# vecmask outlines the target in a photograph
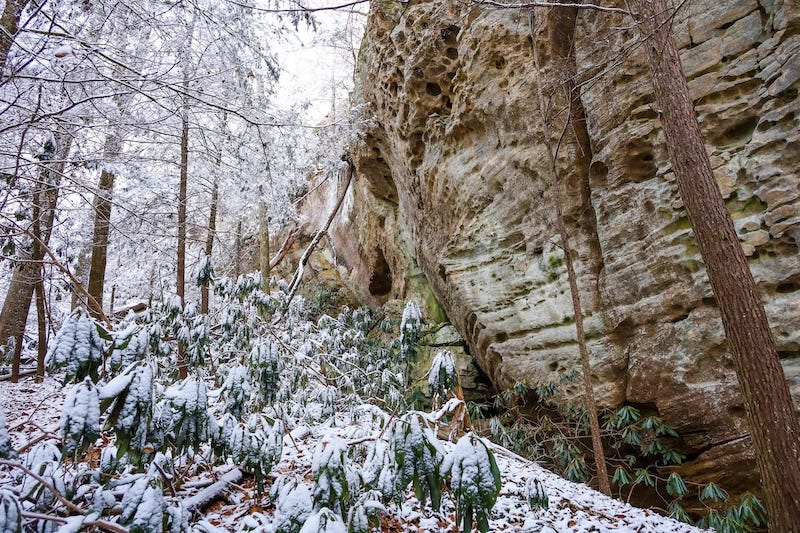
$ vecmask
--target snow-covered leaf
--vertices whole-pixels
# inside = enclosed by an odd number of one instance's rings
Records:
[[[65,400],[60,424],[64,446],[64,453],[74,458],[83,453],[89,445],[93,444],[100,434],[100,409],[98,389],[87,376],[82,383],[72,386],[69,391]]]
[[[1,408],[0,411],[0,459],[12,459],[16,458],[16,453],[7,430],[4,412]]]

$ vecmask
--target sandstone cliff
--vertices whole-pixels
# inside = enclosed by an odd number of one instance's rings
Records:
[[[756,484],[741,397],[710,287],[675,185],[638,37],[624,15],[587,9],[503,9],[452,2],[388,2],[374,1],[361,56],[360,90],[371,125],[355,156],[359,175],[334,238],[341,272],[361,299],[375,305],[397,297],[415,296],[438,321],[446,314],[467,341],[476,360],[495,385],[503,389],[522,379],[537,384],[578,363],[568,285],[554,225],[544,135],[562,139],[557,164],[571,243],[576,252],[596,389],[602,405],[635,404],[654,411],[679,430],[690,459],[683,471],[698,481],[714,480],[746,490]],[[684,4],[674,22],[684,65],[716,173],[763,297],[795,399],[800,401],[800,127],[800,6],[778,0],[701,0]],[[540,87],[546,101],[547,129],[536,96]],[[532,57],[534,44],[541,55],[538,69]],[[575,84],[577,98],[567,98],[569,83]]]

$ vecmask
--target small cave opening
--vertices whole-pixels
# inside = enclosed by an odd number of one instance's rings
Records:
[[[391,292],[392,286],[392,276],[390,267],[382,251],[379,247],[376,251],[376,257],[372,265],[368,289],[371,295],[379,297],[386,296]]]
[[[382,151],[378,146],[373,146],[372,149],[374,157],[362,161],[359,168],[359,172],[366,180],[369,186],[370,192],[378,199],[394,204],[398,204],[398,194],[395,186],[390,168]]]
[[[496,54],[492,59],[495,69],[499,70],[503,70],[505,67],[507,62],[506,61],[505,57],[499,54]]]
[[[654,178],[657,172],[657,168],[655,164],[655,157],[652,147],[646,139],[634,139],[628,142],[626,152],[623,158],[623,173],[630,181],[639,182],[645,181]]]
[[[457,38],[461,28],[455,25],[451,25],[441,30],[441,37],[445,44],[452,46],[457,44]]]
[[[724,146],[739,145],[748,143],[752,138],[754,132],[757,128],[759,121],[759,116],[746,116],[737,117],[737,120],[731,124],[720,134],[718,134],[714,140],[717,145]]]
[[[776,292],[782,294],[786,294],[798,291],[800,290],[800,281],[797,282],[793,281],[787,281],[779,284],[776,288]]]
[[[437,96],[441,94],[442,92],[441,87],[436,83],[432,82],[428,82],[427,84],[426,82],[426,93],[432,96]]]

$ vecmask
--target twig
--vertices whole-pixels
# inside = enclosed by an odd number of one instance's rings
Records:
[[[53,433],[46,432],[41,434],[32,440],[24,444],[15,450],[18,456],[24,453],[30,448],[40,442],[47,439],[56,439],[59,437]]]
[[[378,436],[378,440],[382,439],[387,429],[388,429],[392,422],[396,417],[400,409],[402,402],[398,402],[389,418],[385,422],[384,426]]]
[[[233,0],[228,0],[228,2],[234,5],[263,13],[311,13],[323,11],[341,10],[348,8],[352,8],[361,4],[367,3],[370,0],[356,0],[336,5],[312,8],[304,6],[296,2],[297,8],[275,9],[256,7]]]
[[[363,437],[359,439],[348,441],[345,443],[349,446],[353,446],[367,442],[379,440],[377,436],[369,436],[367,437]]]
[[[514,9],[538,7],[563,7],[589,9],[606,12],[629,14],[627,10],[621,8],[602,6],[595,4],[590,4],[575,2],[561,2],[539,1],[516,3],[507,3],[491,0],[477,0],[477,4],[490,6],[505,9]]]
[[[89,528],[94,527],[110,531],[116,533],[129,533],[128,529],[113,523],[101,520],[85,520],[80,524]],[[68,522],[67,518],[26,511],[22,511],[22,517],[37,520],[46,520],[65,524]]]
[[[152,465],[153,464],[159,472],[163,478],[168,484],[171,493],[173,497],[176,495],[176,491],[174,485],[172,481],[172,477],[167,475],[163,468],[159,465],[157,461],[153,461]]]
[[[19,423],[12,428],[10,428],[10,431],[14,431],[22,428],[25,424],[32,423],[32,419],[34,415],[39,409],[45,401],[55,395],[60,393],[60,391],[56,391],[45,396],[37,405],[28,417],[26,421]],[[44,432],[46,431],[36,424],[34,424],[37,428]]]
[[[52,492],[54,496],[70,510],[77,514],[86,515],[87,512],[61,495],[55,488],[42,477],[20,463],[18,462],[6,460],[0,460],[0,464],[19,469],[23,471],[28,475],[35,479],[46,488]]]
[[[97,313],[99,318],[107,325],[111,327],[111,322],[104,312],[101,305],[97,301],[87,290],[76,277],[72,274],[68,268],[61,263],[46,243],[45,243],[36,235],[31,231],[25,228],[20,228],[20,230],[37,243],[47,255],[51,257],[53,264],[67,276],[72,284],[77,289],[87,298],[87,302],[92,309]],[[14,222],[10,217],[3,215],[4,218],[13,224]]]
[[[271,407],[276,416],[274,417],[277,419],[281,419],[284,421],[285,433],[290,439],[296,451],[299,453],[300,449],[291,431],[287,430],[289,429],[285,427],[285,420],[281,414],[273,404]]]

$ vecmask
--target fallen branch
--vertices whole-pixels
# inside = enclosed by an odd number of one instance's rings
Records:
[[[36,369],[27,369],[29,370],[20,371],[18,377],[23,377],[27,376],[34,375],[36,371]],[[0,375],[0,381],[6,381],[11,379],[13,374],[2,374],[4,375]]]
[[[18,468],[37,481],[44,487],[50,491],[56,499],[64,505],[70,511],[78,515],[86,516],[88,512],[67,499],[62,494],[57,491],[55,487],[44,479],[44,478],[18,462],[6,460],[0,460],[0,464],[14,468]],[[113,533],[129,533],[127,529],[117,524],[100,520],[85,521],[83,525],[92,526],[109,531]],[[48,515],[33,513],[29,513],[29,518],[55,521],[65,520],[61,523],[66,523],[65,519]]]
[[[113,523],[101,520],[86,520],[83,514],[84,518],[79,525],[89,528],[95,527],[102,530],[106,530],[115,533],[129,533],[128,529]],[[61,524],[67,524],[70,520],[67,518],[39,513],[23,511],[22,516],[27,519],[52,521]]]
[[[193,496],[186,499],[183,502],[184,507],[191,512],[200,511],[215,500],[227,489],[229,484],[233,484],[239,481],[243,477],[243,473],[237,467],[220,477],[219,480],[199,492]]]
[[[345,183],[338,199],[324,226],[317,232],[309,245],[303,253],[292,281],[289,286],[289,291],[285,309],[278,319],[279,321],[288,310],[289,306],[299,287],[302,280],[305,265],[307,264],[313,251],[329,229],[333,221],[340,209],[350,185],[354,171],[354,164],[349,153],[344,153],[341,159],[346,162],[348,166],[345,176]]]

